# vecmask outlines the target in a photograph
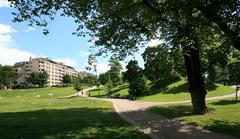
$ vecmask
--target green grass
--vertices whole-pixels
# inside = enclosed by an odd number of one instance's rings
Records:
[[[60,96],[70,95],[76,92],[72,87],[67,87],[65,88],[52,88],[30,89],[7,91],[0,91],[0,137],[4,139],[7,138],[42,139],[56,139],[62,138],[66,139],[85,138],[93,139],[120,138],[118,139],[127,138],[150,138],[144,134],[118,116],[118,115],[114,110],[111,103],[109,102],[98,100],[93,100],[79,97],[64,99],[59,99]],[[54,95],[48,95],[52,93]]]
[[[212,131],[233,135],[240,137],[240,101],[238,100],[231,99],[227,99],[225,100],[221,100],[209,101],[207,105],[208,105],[209,113],[208,113],[204,115],[192,115],[191,112],[191,105],[190,103],[186,104],[182,104],[166,105],[154,107],[149,108],[150,111],[161,115],[169,118],[173,118],[176,120],[182,121],[186,123],[192,124]]]
[[[187,85],[184,80],[181,80],[179,81],[169,85],[165,88],[160,90],[152,90],[150,95],[141,97],[138,98],[139,101],[153,101],[151,102],[158,101],[170,101],[185,100],[189,100],[190,98],[190,94],[187,89]],[[231,87],[224,86],[220,84],[217,84],[213,86],[207,86],[208,93],[207,96],[208,97],[220,96],[228,94],[234,93],[234,89],[230,88]]]
[[[122,84],[124,85],[120,85],[118,86],[113,88],[112,91],[112,95],[119,94],[121,95],[119,96],[127,96],[128,94],[128,85],[126,84]],[[88,91],[88,95],[90,93],[91,96],[96,97],[106,97],[106,95],[108,91],[107,92],[107,87],[103,86],[98,89],[100,90],[96,89],[95,89]]]

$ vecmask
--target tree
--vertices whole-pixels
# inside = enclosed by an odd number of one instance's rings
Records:
[[[183,0],[179,1],[167,0],[163,1],[155,0],[150,1],[148,0],[124,1],[117,0],[81,1],[74,0],[56,1],[47,1],[41,2],[33,0],[26,0],[24,1],[16,1],[13,6],[19,11],[15,13],[14,21],[19,22],[28,21],[30,26],[35,25],[46,27],[48,22],[47,16],[53,21],[55,14],[59,11],[63,13],[60,15],[73,17],[78,25],[77,31],[74,34],[81,36],[89,35],[98,39],[95,43],[97,47],[101,47],[96,55],[100,55],[105,52],[112,53],[114,58],[115,57],[123,58],[130,54],[137,51],[142,42],[157,38],[163,39],[174,46],[181,46],[183,50],[189,86],[189,91],[191,95],[193,107],[193,113],[200,114],[204,114],[207,109],[205,99],[207,92],[205,88],[204,79],[202,75],[200,56],[200,50],[201,44],[199,40],[198,33],[203,29],[210,31],[214,28],[218,28],[231,40],[231,44],[237,49],[240,50],[239,22],[239,8],[240,2],[235,0],[223,1],[225,0]],[[44,34],[48,34],[48,30],[44,28]],[[88,30],[83,29],[85,26]]]
[[[85,77],[84,77],[82,82],[88,85],[92,86],[96,85],[97,81],[97,80],[96,76],[87,76]]]
[[[240,86],[240,69],[239,71],[240,67],[240,61],[238,62],[234,62],[229,64],[228,66],[229,76],[229,80],[231,84],[236,85],[236,99],[238,98],[237,94],[240,87],[239,84]]]
[[[128,82],[130,82],[136,79],[136,77],[144,76],[143,75],[143,70],[138,66],[138,62],[135,60],[130,60],[127,65],[126,67],[127,71],[125,73],[125,77]]]
[[[138,62],[135,60],[131,60],[126,67],[127,70],[125,74],[127,80],[129,84],[129,94],[135,96],[135,97],[137,96],[146,95],[148,92],[147,80],[146,79],[141,68],[138,66]]]
[[[38,74],[38,78],[37,81],[40,87],[43,87],[47,84],[49,75],[48,74],[44,69],[42,72],[41,70]]]
[[[32,72],[28,78],[27,77],[27,82],[32,83],[34,85],[39,85],[39,87],[44,87],[47,83],[49,75],[48,74],[44,69],[43,71],[37,72]]]
[[[109,72],[109,76],[111,77],[109,77],[112,82],[112,84],[114,87],[122,83],[122,79],[121,74],[122,66],[118,60],[114,59],[110,59],[109,62],[110,70],[107,72]]]
[[[74,89],[78,91],[78,92],[82,90],[83,89],[81,83],[79,79],[81,78],[76,78],[73,83]]]
[[[36,72],[31,72],[28,78],[27,77],[27,82],[32,83],[34,85],[38,84],[38,73]]]
[[[165,44],[161,45],[160,45],[153,47],[148,47],[142,55],[145,63],[144,62],[145,70],[145,75],[146,75],[148,79],[152,80],[155,84],[161,87],[162,87],[171,83],[174,81],[178,80],[180,79],[177,73],[174,69],[174,66],[172,57],[170,57],[170,52],[169,47]],[[157,74],[152,74],[154,73],[159,73]]]
[[[72,83],[72,79],[70,75],[66,74],[62,77],[62,84],[68,85]]]
[[[4,87],[5,86],[9,86],[7,87],[11,88],[13,83],[15,82],[17,78],[17,74],[15,69],[11,66],[4,66],[0,65],[0,89]]]
[[[110,74],[109,76],[109,72],[106,72],[104,73],[99,74],[99,78],[98,79],[100,83],[100,84],[105,85],[107,84]]]

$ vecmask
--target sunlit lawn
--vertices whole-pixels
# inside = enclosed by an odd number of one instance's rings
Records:
[[[76,92],[72,87],[67,87],[65,88],[52,88],[30,89],[25,89],[10,91],[0,91],[0,138],[5,139],[9,138],[30,139],[41,139],[39,138],[52,139],[61,138],[66,139],[85,138],[98,139],[117,138],[121,139],[126,138],[149,138],[147,136],[119,117],[112,107],[112,104],[108,102],[99,100],[92,100],[84,98],[79,98],[59,99],[60,96],[70,95]]]
[[[228,99],[225,100],[221,100],[209,101],[207,105],[210,112],[204,115],[192,115],[191,112],[191,103],[185,104],[166,105],[155,107],[149,108],[150,111],[161,115],[169,118],[173,118],[184,122],[193,124],[209,130],[232,135],[239,136],[240,138],[240,100]]]
[[[116,87],[113,87],[112,90],[112,95],[120,94],[118,95],[122,96],[127,96],[128,94],[128,85],[126,84],[122,84],[124,85],[120,85]],[[108,93],[107,87],[103,86],[98,89],[95,89],[88,91],[88,95],[90,93],[91,96],[98,97],[106,97],[107,91]]]
[[[151,90],[150,94],[145,96],[139,97],[136,99],[139,101],[173,101],[184,100],[188,100],[190,99],[190,95],[187,89],[187,85],[185,81],[183,80],[176,82],[167,86],[166,88],[162,89],[155,90]],[[226,86],[224,86],[220,84],[217,84],[213,86],[207,86],[207,88],[208,92],[207,97],[212,97],[225,95],[229,94],[234,93],[235,90],[233,88]],[[126,84],[112,88],[112,95],[119,94],[121,95],[119,96],[127,96],[128,94],[128,85]],[[106,97],[107,92],[108,92],[106,87],[104,86],[97,89],[96,89],[88,91],[88,94],[89,92],[91,96],[98,97]]]
[[[141,97],[138,98],[139,101],[170,101],[185,100],[189,100],[190,98],[190,94],[187,89],[188,86],[187,85],[184,80],[182,80],[175,83],[169,85],[165,88],[160,90],[152,91],[150,95]],[[234,93],[234,89],[227,86],[224,86],[220,84],[217,84],[213,86],[207,86],[208,93],[207,96],[208,97],[220,96],[229,94]]]

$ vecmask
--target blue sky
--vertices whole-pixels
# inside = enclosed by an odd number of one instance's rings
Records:
[[[14,9],[9,7],[6,0],[0,0],[0,64],[5,65],[12,65],[16,62],[28,60],[30,56],[35,57],[48,57],[54,60],[63,62],[66,64],[74,67],[78,70],[85,70],[87,60],[87,56],[90,54],[89,51],[90,50],[89,46],[92,45],[87,41],[91,38],[87,37],[78,37],[71,34],[75,31],[76,25],[71,18],[57,16],[55,20],[50,23],[48,27],[50,34],[46,36],[42,34],[42,28],[36,27],[28,27],[26,23],[13,23],[11,13]],[[98,65],[97,67],[99,72],[105,72],[108,68],[108,58],[98,57]],[[140,66],[143,67],[143,62],[141,57],[141,53],[145,50],[141,49],[139,53],[135,54],[135,58],[139,61]],[[160,42],[157,40],[153,40],[148,43],[150,46],[158,44]],[[126,65],[126,61],[122,61],[123,67]],[[128,60],[131,58],[127,58]]]

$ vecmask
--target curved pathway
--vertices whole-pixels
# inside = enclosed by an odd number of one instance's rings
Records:
[[[240,139],[240,138],[218,133],[216,133],[206,130],[190,125],[184,124],[178,121],[169,119],[153,113],[146,110],[146,108],[153,106],[161,105],[166,104],[170,104],[183,103],[192,102],[189,100],[182,101],[162,102],[140,102],[121,99],[100,99],[102,100],[106,100],[112,102],[115,109],[120,116],[137,127],[140,130],[147,134],[154,139]],[[226,95],[222,96],[207,98],[207,100],[212,100],[235,97],[234,96],[234,94],[229,94],[231,95]],[[86,91],[90,90],[91,89],[87,89],[83,91],[83,95],[79,95],[87,98]],[[96,98],[90,97],[92,99],[98,99],[100,98]]]

